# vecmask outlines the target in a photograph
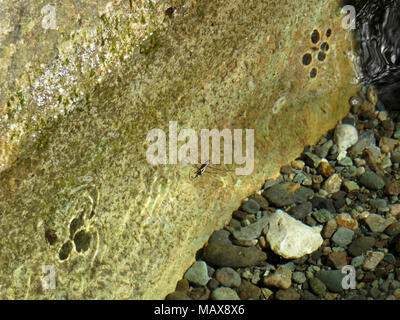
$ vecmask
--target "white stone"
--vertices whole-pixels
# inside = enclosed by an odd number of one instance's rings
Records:
[[[268,231],[266,235],[267,240],[269,243],[272,251],[281,256],[288,259],[298,258],[315,251],[324,243],[320,233],[322,229],[322,226],[311,227],[306,225],[292,217],[282,210],[278,210],[269,217],[268,222]]]
[[[340,155],[341,153],[341,158],[345,158],[342,156],[344,155],[346,150],[358,142],[358,134],[357,130],[354,126],[347,124],[339,124],[338,126],[337,124],[334,134],[334,139],[336,143],[338,146],[338,151]]]

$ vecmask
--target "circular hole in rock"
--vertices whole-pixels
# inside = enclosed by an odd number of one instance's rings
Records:
[[[318,57],[317,57],[319,61],[324,61],[326,57],[326,54],[325,53],[321,51],[321,52],[318,53]]]
[[[326,32],[326,36],[329,37],[331,36],[332,32],[333,31],[329,28]]]
[[[316,44],[320,39],[320,35],[318,31],[319,30],[313,30],[311,37],[311,39],[312,43]]]
[[[60,260],[64,260],[68,258],[72,250],[72,243],[69,241],[67,241],[67,242],[63,244],[59,252],[59,258]]]
[[[84,224],[83,214],[82,212],[79,216],[79,217],[73,219],[70,224],[70,237],[72,240],[72,238],[78,229],[79,230]]]
[[[307,53],[303,55],[302,61],[303,65],[309,65],[311,63],[312,59],[312,58],[311,54]]]
[[[328,51],[329,49],[329,44],[327,42],[323,42],[325,43],[322,43],[320,49],[324,51]]]
[[[318,69],[314,68],[310,71],[310,78],[315,78],[317,74],[317,70]]]
[[[84,252],[89,249],[91,238],[91,234],[85,230],[80,230],[82,231],[77,232],[74,238],[74,241],[77,252]]]

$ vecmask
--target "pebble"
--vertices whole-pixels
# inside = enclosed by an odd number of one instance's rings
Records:
[[[313,212],[313,216],[318,222],[323,224],[333,218],[330,212],[326,209],[321,209]]]
[[[285,290],[284,289],[278,290],[275,295],[276,299],[279,300],[299,300],[301,296],[295,289],[291,288]]]
[[[323,239],[320,234],[322,227],[310,227],[297,220],[281,210],[278,210],[269,217],[269,228],[266,237],[272,251],[284,258],[289,259],[298,258],[315,251],[322,245]]]
[[[232,215],[233,217],[234,218],[241,221],[246,219],[247,215],[248,215],[247,212],[241,211],[242,210],[238,210],[234,211]]]
[[[320,175],[325,178],[329,178],[331,176],[335,173],[335,171],[331,166],[326,160],[322,160],[319,165],[317,170]]]
[[[216,279],[222,286],[227,287],[231,287],[231,288],[235,287],[239,287],[241,283],[241,279],[240,274],[233,269],[232,268],[224,267],[225,268],[221,268],[216,271],[215,276]]]
[[[385,254],[384,259],[384,261],[390,264],[394,264],[393,265],[396,263],[396,258],[393,254],[389,253],[387,254]]]
[[[375,238],[366,236],[362,236],[354,240],[351,244],[348,249],[349,253],[354,257],[358,256],[364,253],[373,247],[376,241]]]
[[[210,278],[208,274],[207,264],[203,261],[196,261],[187,271],[184,276],[184,279],[187,279],[190,283],[201,286],[205,286],[208,282]]]
[[[299,170],[303,170],[305,166],[305,165],[304,161],[300,160],[295,160],[291,162],[291,166],[295,169]]]
[[[342,274],[340,270],[322,270],[316,274],[316,277],[323,282],[328,289],[329,290],[335,293],[339,293],[343,292],[342,281],[345,275],[346,274]]]
[[[344,227],[355,231],[356,230],[358,229],[358,224],[357,220],[353,219],[351,215],[348,213],[340,213],[336,218],[337,225],[340,227]]]
[[[212,300],[240,300],[240,299],[237,293],[233,289],[225,287],[221,287],[217,288],[212,292],[211,297]]]
[[[389,208],[388,205],[387,200],[383,199],[373,199],[369,201],[369,202],[373,209],[374,208],[378,213],[382,213],[389,212]]]
[[[334,243],[341,247],[344,247],[351,243],[354,235],[354,231],[350,229],[342,227],[340,227],[331,238]]]
[[[244,280],[241,284],[238,290],[239,297],[243,300],[258,300],[262,297],[261,296],[262,293],[260,288],[253,284],[248,281]]]
[[[348,124],[340,124],[336,126],[334,133],[334,140],[338,146],[338,152],[340,153],[346,150],[358,142],[358,133],[357,129],[353,126]]]
[[[400,182],[394,182],[386,184],[385,189],[385,193],[390,196],[396,196],[400,195]]]
[[[360,188],[356,182],[352,181],[346,181],[343,183],[344,189],[348,192],[353,192],[351,191],[359,190]]]
[[[176,291],[172,293],[167,295],[166,298],[166,300],[191,300],[191,298],[185,293],[181,291]]]
[[[320,279],[316,278],[312,278],[308,280],[310,281],[309,282],[312,292],[318,296],[324,296],[326,292],[327,288],[326,286]]]
[[[399,288],[395,290],[394,289],[393,296],[396,298],[394,299],[400,300],[400,288]]]
[[[375,251],[368,251],[365,256],[364,262],[363,265],[363,269],[366,270],[371,271],[375,270],[376,266],[382,261],[384,257],[384,253],[383,252]]]
[[[273,295],[273,291],[269,290],[271,289],[265,288],[261,288],[262,293],[266,300],[270,300],[268,299]]]
[[[396,235],[400,234],[400,221],[395,221],[397,222],[394,222],[385,229],[385,233],[390,236],[393,237],[398,236]]]
[[[210,296],[210,290],[206,287],[199,287],[197,288],[192,288],[189,293],[189,296],[194,300],[208,300]]]
[[[331,219],[326,223],[324,228],[323,231],[323,235],[325,239],[330,239],[334,233],[337,229],[337,223],[335,219]]]
[[[367,171],[359,178],[359,182],[364,186],[369,189],[375,190],[379,190],[383,188],[385,185],[384,181],[375,173],[372,171]]]
[[[359,255],[361,256],[354,257],[351,262],[351,265],[355,267],[356,268],[357,268],[363,265],[365,257],[364,255]]]
[[[307,165],[313,168],[317,168],[320,162],[321,162],[321,157],[320,159],[317,155],[310,152],[304,152],[303,155],[305,162]]]
[[[315,150],[315,153],[322,159],[327,157],[329,153],[330,150],[334,144],[335,143],[331,140],[328,140],[328,141],[324,143]]]
[[[400,214],[400,203],[398,204],[389,205],[389,211],[392,216],[396,216]]]
[[[266,198],[261,195],[256,193],[251,197],[258,203],[261,210],[267,210],[269,208],[269,204]]]
[[[376,141],[374,132],[372,130],[368,130],[359,135],[359,138],[357,142],[349,151],[350,157],[354,157],[363,153],[364,149],[370,146],[374,146],[376,145]]]
[[[216,279],[212,278],[212,280],[211,278],[207,284],[207,287],[212,291],[216,289],[218,286],[219,288],[219,283]]]
[[[265,196],[269,202],[278,208],[281,208],[295,203],[299,204],[305,202],[314,194],[313,190],[306,187],[300,186],[299,184],[291,183],[284,183],[275,185],[268,189],[263,192],[263,196]]]
[[[334,193],[340,191],[342,180],[338,174],[334,174],[328,178],[323,184],[323,188],[330,193]]]
[[[267,226],[268,222],[268,216],[265,216],[254,223],[233,232],[233,236],[238,240],[241,241],[250,241],[255,239],[259,237],[264,228]]]
[[[208,242],[211,244],[212,243],[216,243],[220,242],[222,243],[231,244],[231,241],[229,240],[230,232],[226,230],[217,230],[219,231],[215,231],[211,236]]]
[[[288,212],[290,215],[297,219],[302,219],[308,215],[312,212],[312,203],[309,201],[307,201],[303,203],[295,206],[291,208]]]
[[[190,288],[189,281],[186,279],[180,279],[182,280],[178,281],[176,288],[176,291],[181,291],[185,292],[189,291],[189,286]]]
[[[336,211],[336,210],[333,203],[331,199],[327,199],[316,195],[311,200],[311,204],[312,202],[313,209],[326,209],[330,211],[331,213],[335,213]]]
[[[380,215],[376,214],[369,214],[367,218],[364,220],[367,225],[372,232],[382,232],[393,222],[384,218]]]
[[[307,279],[306,278],[305,274],[303,272],[297,271],[295,272],[293,272],[292,277],[293,281],[295,281],[297,283],[301,284],[305,283]]]
[[[206,261],[212,265],[220,267],[243,267],[257,265],[266,260],[267,256],[266,253],[260,250],[255,247],[242,247],[228,244],[224,243],[213,243],[207,245],[204,250],[203,254]]]
[[[348,167],[353,165],[353,162],[351,158],[350,157],[346,157],[338,161],[338,165]]]
[[[250,214],[254,214],[258,212],[260,210],[260,206],[258,202],[255,200],[251,198],[248,201],[243,203],[241,207],[242,210]]]
[[[271,274],[264,278],[263,283],[268,287],[272,287],[284,289],[288,289],[291,285],[292,272],[288,268],[284,266],[280,266],[273,274]]]
[[[333,267],[339,270],[340,270],[345,266],[348,264],[347,261],[347,256],[345,251],[341,251],[343,252],[333,252],[328,255],[328,263]]]

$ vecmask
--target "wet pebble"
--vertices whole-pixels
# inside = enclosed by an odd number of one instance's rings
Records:
[[[229,287],[239,287],[241,283],[241,279],[240,274],[233,269],[232,268],[224,267],[226,268],[221,268],[216,271],[215,274],[215,278],[222,286]]]
[[[373,247],[375,243],[375,238],[366,236],[362,236],[354,240],[351,244],[348,249],[349,253],[353,256],[358,256],[364,253]]]
[[[367,218],[364,220],[367,225],[372,232],[382,232],[393,222],[384,218],[380,215],[376,214],[369,214]]]
[[[257,286],[249,282],[244,280],[239,287],[238,290],[239,297],[243,300],[259,300],[262,294],[261,289]]]
[[[312,205],[310,201],[307,201],[303,203],[295,206],[291,208],[288,212],[289,214],[295,218],[300,219],[302,219],[308,215],[312,212]]]
[[[385,183],[377,174],[372,171],[366,171],[359,179],[360,183],[367,188],[373,190],[378,190],[382,189],[385,185]]]
[[[255,200],[251,198],[248,201],[243,203],[241,207],[242,210],[250,214],[254,214],[258,212],[260,210],[260,206],[258,202]]]
[[[236,291],[230,288],[224,287],[219,287],[212,292],[211,297],[212,300],[241,300],[236,292]]]
[[[299,300],[301,296],[300,295],[294,288],[290,288],[288,289],[284,289],[278,290],[275,296],[277,300]]]
[[[354,235],[354,231],[350,229],[342,227],[340,227],[335,233],[332,237],[332,241],[341,247],[344,247],[351,243]]]
[[[311,278],[309,281],[310,287],[313,293],[317,295],[317,296],[321,296],[321,297],[325,295],[327,288],[326,286],[320,279],[316,278]]]
[[[290,287],[291,285],[292,272],[286,267],[284,266],[280,266],[274,273],[264,278],[264,284],[268,287],[272,287],[286,289]]]
[[[196,261],[187,271],[184,276],[184,278],[188,280],[190,283],[201,286],[205,286],[208,282],[210,278],[209,277],[208,273],[207,264],[203,261]]]
[[[213,243],[206,246],[203,253],[206,261],[212,265],[220,267],[244,267],[248,266],[257,265],[266,260],[267,256],[266,253],[254,247],[245,247],[237,246],[218,242],[220,243]]]

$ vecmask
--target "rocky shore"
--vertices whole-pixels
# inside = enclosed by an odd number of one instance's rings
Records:
[[[205,247],[197,253],[195,262],[178,283],[175,292],[169,294],[165,299],[222,300],[314,300],[349,300],[353,299],[384,300],[400,300],[400,168],[400,116],[398,112],[388,112],[377,98],[374,87],[363,87],[359,94],[350,99],[351,113],[333,130],[325,134],[316,145],[307,147],[298,159],[281,168],[279,178],[267,181],[259,191],[243,200],[240,208],[232,214],[232,220],[224,229],[214,232]]]

